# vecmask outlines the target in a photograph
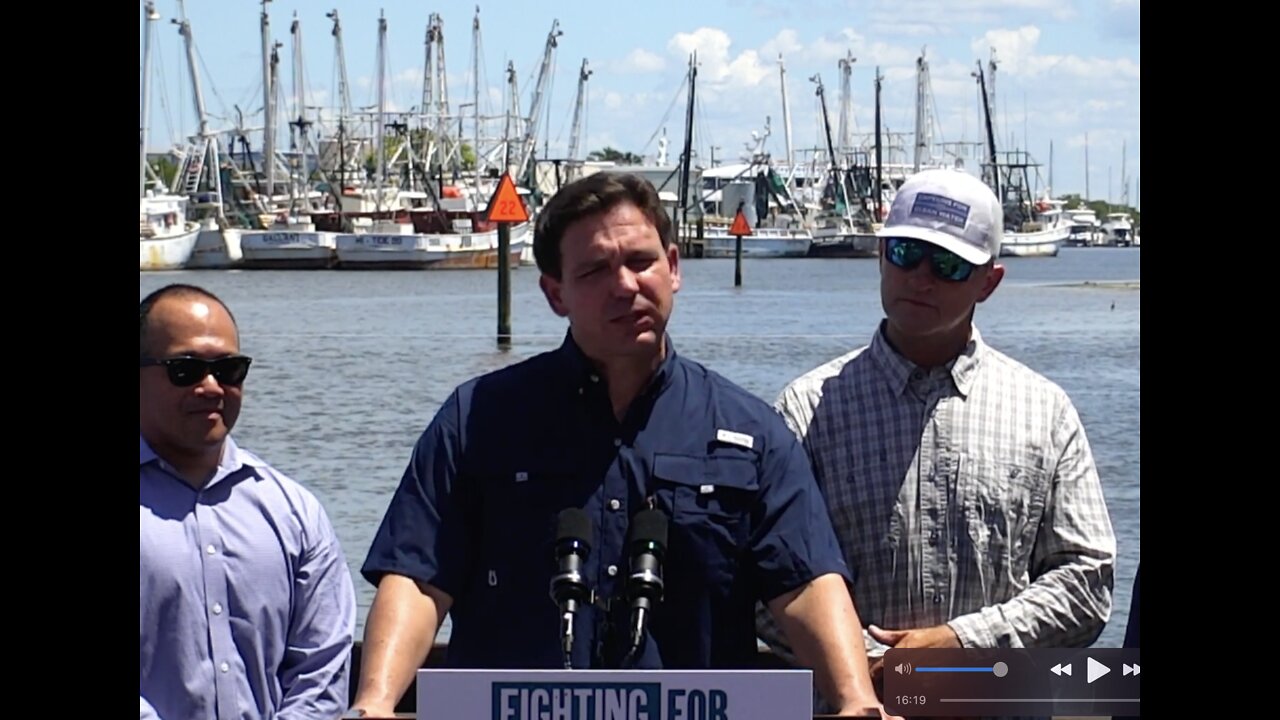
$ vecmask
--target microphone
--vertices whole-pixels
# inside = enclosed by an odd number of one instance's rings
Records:
[[[550,580],[550,595],[559,608],[561,619],[561,640],[565,669],[571,669],[571,657],[574,641],[574,618],[581,603],[591,602],[591,593],[582,574],[585,561],[590,552],[593,535],[591,520],[584,510],[577,508],[568,508],[559,512],[556,539],[556,554],[558,561],[558,573]]]
[[[662,561],[667,549],[668,531],[668,518],[660,510],[649,508],[638,513],[633,517],[629,530],[630,573],[627,585],[626,594],[631,607],[630,642],[629,658],[634,658],[639,652],[643,643],[646,624],[655,604],[662,600],[664,588],[662,576]]]

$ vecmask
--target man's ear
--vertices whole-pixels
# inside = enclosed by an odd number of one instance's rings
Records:
[[[993,264],[983,280],[983,287],[977,302],[984,302],[994,292],[1001,282],[1005,273],[1005,267],[1000,264]]]
[[[681,284],[681,277],[679,267],[679,252],[677,244],[673,242],[668,247],[666,251],[672,279],[672,292],[674,293],[679,291]]]
[[[566,317],[568,313],[562,300],[561,293],[562,287],[560,281],[544,273],[540,276],[539,283],[541,289],[550,307],[557,316]]]

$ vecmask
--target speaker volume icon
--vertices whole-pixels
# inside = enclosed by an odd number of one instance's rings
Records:
[[[910,663],[900,663],[895,666],[895,670],[898,674],[903,675],[908,675],[912,673],[912,667]]]

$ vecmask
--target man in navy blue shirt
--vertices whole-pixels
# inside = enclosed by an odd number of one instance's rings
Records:
[[[762,600],[796,643],[799,660],[814,670],[817,690],[842,713],[880,712],[869,675],[861,628],[848,589],[849,574],[804,451],[773,408],[712,371],[677,354],[666,331],[680,277],[673,227],[652,185],[637,176],[601,172],[560,189],[538,218],[534,244],[542,289],[553,311],[570,321],[563,346],[457,387],[421,435],[361,571],[378,589],[367,621],[360,685],[354,708],[369,715],[390,715],[431,648],[440,620],[453,613],[447,664],[454,667],[563,668],[560,613],[547,588],[558,569],[555,546],[557,514],[568,507],[585,509],[593,530],[582,574],[598,599],[576,612],[571,663],[574,668],[750,668],[757,653],[753,608]],[[665,595],[656,606],[639,649],[628,653],[628,528],[638,511],[658,508],[670,521],[664,564]]]

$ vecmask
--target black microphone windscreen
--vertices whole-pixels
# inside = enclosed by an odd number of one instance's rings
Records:
[[[668,540],[668,518],[662,511],[655,509],[646,509],[636,514],[632,519],[629,530],[629,540],[633,543],[642,543],[653,542],[665,548]]]
[[[586,512],[579,508],[566,508],[559,513],[557,525],[557,542],[568,539],[581,540],[590,544],[593,538],[592,525],[590,518]]]

